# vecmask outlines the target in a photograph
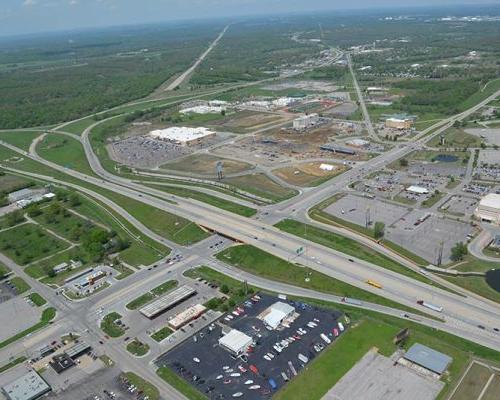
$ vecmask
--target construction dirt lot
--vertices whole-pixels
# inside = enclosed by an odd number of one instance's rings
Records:
[[[334,158],[338,160],[359,161],[365,161],[371,157],[370,153],[364,151],[356,148],[352,148],[357,154],[349,155],[321,150],[321,146],[335,139],[336,131],[325,126],[317,129],[302,133],[277,129],[265,134],[258,134],[243,138],[230,143],[219,146],[212,152],[223,157],[237,158],[243,160],[253,163],[257,163],[263,166],[272,167],[284,162],[312,159]]]
[[[274,175],[293,185],[308,187],[316,186],[346,171],[348,167],[344,165],[325,162],[307,162],[305,163],[297,164],[292,166],[276,169],[272,171]],[[319,168],[323,163],[333,167],[332,171]]]

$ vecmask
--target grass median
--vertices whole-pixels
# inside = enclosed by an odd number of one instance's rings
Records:
[[[398,309],[426,315],[420,311],[359,288],[316,271],[310,268],[301,266],[284,260],[250,245],[239,245],[228,248],[215,256],[221,261],[229,264],[239,269],[260,277],[329,294],[354,298]]]

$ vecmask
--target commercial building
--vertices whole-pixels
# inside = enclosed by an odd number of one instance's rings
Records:
[[[316,112],[311,114],[299,117],[294,120],[293,121],[293,129],[300,130],[302,130],[310,128],[318,124],[319,120],[319,116]]]
[[[48,192],[47,191],[46,189],[35,189],[25,188],[20,190],[19,190],[9,193],[8,196],[9,203],[13,203],[17,202],[21,200],[27,199],[34,196],[40,196]]]
[[[392,118],[387,118],[385,121],[385,127],[394,129],[403,130],[409,129],[412,127],[413,123],[413,119],[404,117],[390,117]]]
[[[179,329],[190,322],[202,315],[206,311],[206,307],[200,304],[195,305],[188,308],[171,319],[168,323],[169,327],[175,330]]]
[[[171,308],[190,297],[196,294],[196,290],[191,287],[187,285],[183,285],[173,290],[154,301],[141,308],[139,312],[148,318],[152,319],[161,313]]]
[[[238,356],[246,352],[249,347],[253,342],[253,339],[249,336],[235,329],[233,329],[219,339],[219,345],[234,355]]]
[[[259,317],[264,323],[267,326],[272,329],[277,329],[285,320],[289,319],[294,316],[295,311],[294,307],[286,303],[282,302],[276,302],[261,313]]]
[[[452,358],[445,354],[441,353],[419,343],[415,343],[405,354],[403,357],[406,360],[410,362],[426,369],[440,375],[444,373],[452,361]]]
[[[154,138],[171,142],[184,146],[190,146],[194,145],[201,144],[203,140],[215,137],[216,133],[204,127],[170,127],[165,129],[159,130],[154,130],[150,132],[150,136]]]
[[[474,213],[477,218],[484,221],[500,225],[500,194],[492,194],[487,195],[482,198],[477,207]]]
[[[356,154],[354,150],[348,147],[340,146],[333,144],[325,144],[320,147],[321,150],[333,152],[334,153],[338,153],[350,155],[354,155]]]
[[[51,387],[45,381],[36,371],[33,370],[12,382],[2,387],[2,390],[8,400],[34,400],[51,391]]]
[[[75,366],[75,364],[74,360],[65,353],[63,353],[54,356],[49,364],[54,370],[57,374],[60,374],[74,366]]]
[[[429,192],[429,190],[427,188],[413,185],[406,188],[406,191],[412,193],[420,195],[423,194],[428,194]]]

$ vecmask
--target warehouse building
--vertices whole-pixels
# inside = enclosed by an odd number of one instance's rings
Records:
[[[140,309],[139,312],[148,318],[151,319],[155,317],[178,304],[197,293],[196,290],[187,285],[183,285],[162,296],[153,302],[148,304]]]
[[[171,319],[168,323],[169,327],[175,330],[182,328],[185,325],[201,316],[206,310],[206,307],[200,304],[195,305],[188,308]]]
[[[284,321],[293,317],[295,310],[292,306],[286,303],[282,302],[276,302],[261,313],[259,317],[264,323],[265,325],[274,330],[278,328]]]
[[[171,142],[184,146],[189,146],[201,144],[204,140],[215,137],[216,133],[204,127],[170,127],[165,129],[159,130],[154,130],[150,132],[150,136],[154,138],[166,141]]]
[[[312,127],[319,123],[319,116],[316,112],[311,114],[299,117],[293,120],[293,128],[296,130],[304,130]]]
[[[250,345],[253,343],[253,339],[249,336],[235,329],[233,329],[219,339],[219,345],[223,348],[228,351],[232,354],[238,356],[246,352]]]
[[[33,370],[12,382],[2,387],[2,390],[8,400],[34,400],[39,398],[45,394],[51,391],[51,387],[45,381],[37,372]]]
[[[482,198],[477,207],[474,214],[480,220],[500,225],[500,194],[488,194]]]
[[[408,361],[434,373],[438,375],[442,375],[447,369],[452,360],[453,359],[445,354],[441,353],[419,343],[415,343],[405,354],[403,358]]]

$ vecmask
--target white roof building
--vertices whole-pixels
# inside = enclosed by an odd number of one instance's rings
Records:
[[[324,171],[332,171],[336,168],[335,167],[334,165],[322,163],[319,168]]]
[[[428,194],[429,192],[429,190],[427,188],[413,185],[411,186],[410,186],[405,190],[408,192],[418,194]]]
[[[286,319],[292,316],[295,312],[295,308],[286,303],[282,302],[276,302],[267,309],[262,315],[262,321],[268,326],[273,329],[275,329]]]
[[[188,145],[194,142],[197,142],[204,138],[215,136],[215,132],[212,131],[207,128],[203,127],[169,127],[169,128],[158,130],[154,130],[150,132],[150,136],[158,139],[165,140],[177,143],[184,145]]]
[[[235,329],[233,329],[225,335],[219,339],[219,345],[234,354],[237,355],[244,353],[253,342],[253,339],[249,336]]]
[[[492,223],[500,225],[500,194],[491,193],[483,197],[475,211],[475,215],[478,219]]]

